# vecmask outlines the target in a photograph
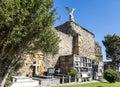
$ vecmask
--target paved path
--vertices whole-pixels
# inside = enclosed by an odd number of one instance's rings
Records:
[[[53,85],[55,86],[59,86],[70,85],[83,84],[85,84],[95,82],[99,82],[94,80],[93,81],[81,82],[74,82],[61,84]],[[38,87],[51,87],[53,86],[47,85],[41,85]]]

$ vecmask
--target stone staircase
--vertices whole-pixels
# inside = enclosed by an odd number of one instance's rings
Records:
[[[31,78],[23,76],[13,76],[13,84],[9,87],[39,87],[39,81],[38,80],[34,80]]]

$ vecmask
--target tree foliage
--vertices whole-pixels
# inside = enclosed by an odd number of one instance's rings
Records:
[[[114,34],[115,35],[109,35],[105,36],[103,41],[102,41],[106,49],[106,55],[107,57],[112,59],[112,63],[115,67],[116,63],[118,66],[119,60],[118,62],[118,58],[120,51],[120,36],[118,36]],[[115,70],[115,69],[114,68],[114,70]]]
[[[23,52],[23,51],[40,49],[42,51],[46,53],[51,52],[55,53],[58,49],[58,45],[59,39],[54,31],[51,29],[53,24],[54,24],[54,18],[55,10],[51,10],[51,9],[53,5],[53,0],[0,0],[0,82],[2,82],[4,77],[5,77],[9,70],[18,64],[19,60],[21,60],[21,56],[20,56]]]
[[[115,70],[109,69],[105,71],[104,76],[104,77],[107,81],[111,83],[115,83],[118,79],[118,74],[114,71]]]
[[[79,75],[79,74],[77,70],[75,70],[71,69],[68,73],[68,75],[72,76],[73,77],[77,77],[78,79]]]

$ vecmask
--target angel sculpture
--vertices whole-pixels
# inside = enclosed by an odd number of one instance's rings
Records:
[[[73,7],[72,9],[68,7],[65,7],[69,13],[69,19],[70,21],[74,21],[74,18],[73,13],[75,9]]]

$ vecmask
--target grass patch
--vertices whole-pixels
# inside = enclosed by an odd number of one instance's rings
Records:
[[[57,87],[120,87],[120,82],[113,83],[105,82],[94,82],[94,83],[82,84],[70,85],[58,86],[54,86]]]

